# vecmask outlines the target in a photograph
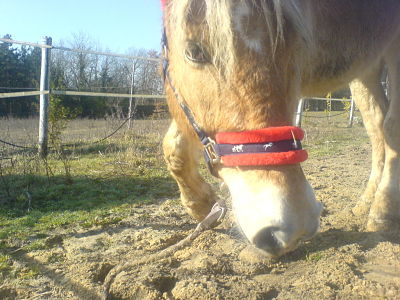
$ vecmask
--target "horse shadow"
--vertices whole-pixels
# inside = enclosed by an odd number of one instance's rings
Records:
[[[35,268],[44,276],[54,283],[54,285],[60,288],[71,292],[80,299],[95,300],[101,299],[101,287],[99,286],[97,290],[89,288],[78,282],[68,277],[62,273],[58,273],[41,262],[40,261],[24,252],[22,252],[17,254],[13,255],[13,259],[25,265],[30,266]],[[47,295],[51,293],[49,292],[43,293]]]

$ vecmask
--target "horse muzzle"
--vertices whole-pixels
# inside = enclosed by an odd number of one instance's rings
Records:
[[[313,190],[305,178],[299,165],[292,165],[288,166],[278,166],[274,168],[264,169],[236,168],[222,168],[219,173],[229,188],[232,198],[232,205],[237,222],[247,239],[256,247],[274,257],[278,257],[295,249],[301,241],[311,239],[319,230],[319,220],[322,209],[322,204],[316,200]]]

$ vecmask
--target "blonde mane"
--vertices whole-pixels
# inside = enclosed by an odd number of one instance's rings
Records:
[[[210,48],[214,65],[225,73],[229,73],[232,69],[236,59],[235,36],[233,18],[235,6],[244,2],[251,6],[264,16],[268,33],[268,37],[272,48],[270,53],[274,54],[277,46],[280,42],[284,42],[284,30],[289,24],[307,46],[312,40],[311,20],[308,14],[307,4],[300,0],[239,0],[235,1],[231,0],[182,0],[176,1],[170,0],[168,6],[168,21],[173,31],[174,36],[182,42],[188,39],[188,33],[194,19],[199,19],[204,29],[202,30],[200,42],[206,41]]]

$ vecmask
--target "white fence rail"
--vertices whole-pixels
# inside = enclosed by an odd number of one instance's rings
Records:
[[[97,51],[89,50],[77,49],[65,47],[56,46],[47,44],[46,43],[42,44],[14,40],[10,39],[0,38],[0,42],[16,44],[32,46],[32,47],[45,48],[66,51],[80,53],[84,53],[98,55],[110,56],[123,58],[132,60],[135,59],[146,60],[151,61],[160,62],[160,58],[154,58],[139,56],[134,56],[123,54],[119,54],[108,52]]]
[[[49,94],[49,91],[30,91],[26,92],[16,92],[4,93],[0,93],[0,98],[10,98],[21,97],[32,96],[36,96],[44,94]]]
[[[31,96],[40,96],[39,132],[38,151],[41,156],[46,156],[48,148],[48,128],[49,96],[51,94],[59,95],[82,96],[105,97],[109,97],[130,98],[130,106],[131,108],[133,98],[150,99],[164,99],[165,95],[141,95],[130,93],[131,94],[106,93],[79,91],[70,91],[50,90],[49,86],[50,78],[50,60],[51,50],[54,49],[65,51],[109,56],[118,57],[126,59],[135,60],[137,59],[158,62],[162,61],[158,58],[135,56],[96,51],[53,46],[51,37],[43,37],[43,44],[0,38],[0,42],[7,43],[24,45],[41,48],[42,49],[41,58],[41,66],[40,91],[18,92],[0,93],[0,98],[9,98]]]
[[[51,94],[57,95],[80,96],[106,97],[125,98],[131,98],[131,97],[135,98],[148,99],[164,99],[167,97],[164,95],[157,95],[135,94],[131,94],[109,93],[91,92],[81,91],[72,91],[50,90],[44,91],[38,91],[20,92],[0,93],[0,98],[8,98],[25,97],[29,96],[48,95],[53,95]]]
[[[153,99],[166,99],[165,95],[153,95],[133,94],[129,94],[109,93],[89,92],[73,91],[68,91],[52,90],[51,89],[50,94],[60,95],[81,96],[105,97],[111,97],[132,98]]]

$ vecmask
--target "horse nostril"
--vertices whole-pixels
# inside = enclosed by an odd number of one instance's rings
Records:
[[[282,246],[280,242],[277,238],[274,233],[278,228],[274,227],[266,227],[258,232],[256,236],[253,238],[253,242],[257,248],[259,248],[273,255],[277,255],[281,250]]]

